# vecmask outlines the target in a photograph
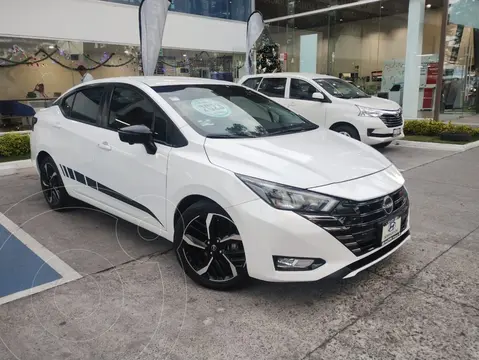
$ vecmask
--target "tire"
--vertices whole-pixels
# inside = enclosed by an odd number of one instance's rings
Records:
[[[54,210],[58,211],[63,210],[71,204],[71,198],[65,189],[61,176],[61,174],[52,158],[48,156],[39,164],[40,180],[42,191],[48,205]]]
[[[332,130],[341,134],[345,136],[350,137],[359,141],[360,141],[360,137],[358,132],[352,125],[342,124],[332,128]]]
[[[393,142],[384,142],[386,143],[381,143],[373,146],[376,147],[374,148],[381,149],[386,148],[388,146]]]
[[[196,283],[207,288],[218,290],[229,290],[243,286],[248,278],[244,248],[238,230],[229,216],[219,205],[210,201],[202,200],[192,205],[183,212],[175,224],[174,247],[179,262],[186,274]]]

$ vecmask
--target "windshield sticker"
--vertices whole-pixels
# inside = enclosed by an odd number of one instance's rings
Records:
[[[205,119],[207,120],[199,120],[198,122],[201,126],[205,127],[206,126],[213,126],[216,124],[214,123],[209,119]]]
[[[230,108],[221,102],[211,99],[196,99],[191,101],[191,105],[193,109],[203,114],[204,115],[213,117],[217,118],[221,118],[231,116],[232,112]]]
[[[170,97],[170,100],[175,102],[180,101],[180,98],[175,96],[171,96],[173,97]]]

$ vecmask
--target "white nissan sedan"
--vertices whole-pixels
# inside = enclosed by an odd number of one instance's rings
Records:
[[[208,288],[226,289],[238,286],[250,277],[273,282],[314,281],[327,277],[346,278],[351,277],[393,253],[409,239],[409,202],[402,175],[385,157],[365,144],[317,126],[254,90],[227,82],[194,78],[154,77],[133,77],[96,80],[73,88],[60,97],[52,106],[37,113],[31,137],[31,153],[40,175],[42,189],[48,205],[57,211],[67,207],[73,197],[140,226],[173,242],[180,264],[191,279]]]

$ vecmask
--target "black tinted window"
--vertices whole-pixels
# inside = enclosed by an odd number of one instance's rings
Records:
[[[100,110],[100,105],[102,96],[104,91],[104,87],[92,87],[94,88],[89,88],[76,92],[70,116],[74,119],[94,124],[96,124],[97,120]]]
[[[310,100],[312,99],[312,94],[319,91],[314,87],[314,86],[303,80],[297,79],[291,79],[290,91],[290,95],[289,96],[291,99]]]
[[[61,105],[61,108],[64,114],[69,117],[71,113],[72,108],[75,96],[75,94],[71,95],[66,98],[65,99]]]
[[[268,96],[275,97],[284,97],[286,84],[286,78],[264,78],[258,90],[259,91],[264,94]]]
[[[246,80],[242,85],[253,89],[256,90],[258,87],[259,83],[260,83],[262,78],[258,77],[254,78],[251,78]]]
[[[145,125],[153,131],[155,140],[165,142],[169,142],[168,132],[171,131],[171,124],[167,116],[154,105],[151,99],[130,87],[116,87],[113,92],[110,105],[108,127],[111,129],[117,130],[127,126],[136,125]]]

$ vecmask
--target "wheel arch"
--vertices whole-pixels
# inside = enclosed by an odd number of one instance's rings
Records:
[[[193,194],[185,197],[178,203],[174,212],[173,221],[173,226],[177,221],[185,210],[192,205],[200,201],[208,201],[216,204],[217,205],[221,207],[226,211],[222,206],[212,199],[206,196],[197,194]]]
[[[359,133],[359,132],[358,128],[349,122],[341,121],[340,121],[333,123],[329,128],[329,130],[333,130],[334,132],[335,128],[336,128],[340,126],[349,126],[353,128]]]
[[[38,170],[40,167],[40,165],[43,160],[48,157],[50,157],[52,158],[50,154],[46,151],[42,150],[37,154],[36,159],[36,163]]]

